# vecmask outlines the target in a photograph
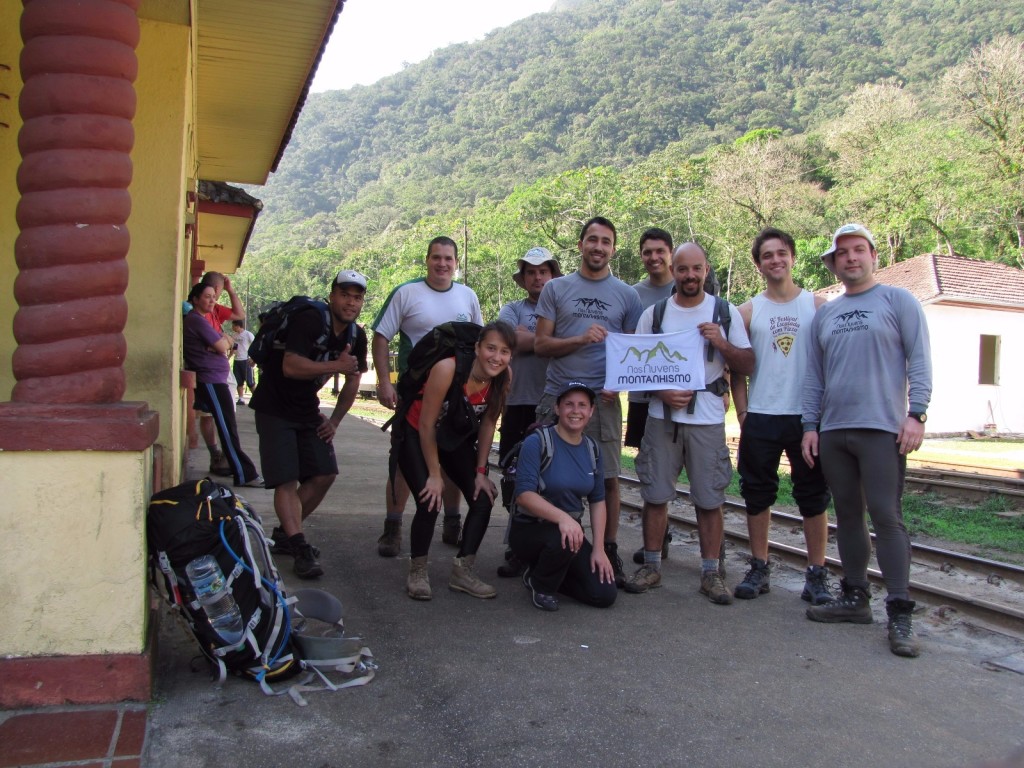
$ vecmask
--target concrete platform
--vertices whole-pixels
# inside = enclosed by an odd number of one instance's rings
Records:
[[[895,657],[888,651],[880,599],[874,626],[820,625],[805,620],[798,573],[777,573],[770,595],[715,607],[697,592],[699,563],[695,544],[676,545],[663,569],[665,586],[642,596],[622,593],[613,608],[599,611],[564,600],[558,614],[533,609],[519,580],[490,579],[501,560],[505,511],[497,507],[479,557],[480,572],[499,588],[498,598],[483,602],[445,588],[454,550],[434,540],[430,570],[435,599],[424,604],[404,595],[407,555],[391,561],[377,557],[375,541],[381,529],[388,438],[375,427],[350,416],[335,438],[342,472],[323,505],[308,522],[307,537],[322,549],[325,574],[317,583],[343,600],[349,634],[362,634],[380,664],[376,679],[366,687],[307,695],[308,707],[297,707],[288,697],[268,698],[251,682],[233,678],[219,689],[189,663],[198,652],[190,636],[172,620],[163,622],[158,659],[157,697],[151,708],[143,764],[154,768],[318,766],[668,766],[964,766],[1007,757],[1024,743],[1024,676],[989,664],[992,660],[1024,654],[1024,645],[1014,638],[987,633],[933,608],[917,621],[925,650],[916,661]],[[271,491],[255,490],[244,494],[262,515],[267,531],[274,522]],[[238,417],[246,448],[259,457],[251,410],[240,407]],[[641,544],[638,524],[623,523],[619,544],[626,556]],[[730,587],[742,577],[743,561],[737,552],[730,557]],[[301,586],[285,557],[280,562],[289,587]],[[204,450],[192,452],[196,473],[206,470]]]

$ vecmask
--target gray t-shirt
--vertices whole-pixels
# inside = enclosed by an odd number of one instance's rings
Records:
[[[553,279],[545,285],[537,305],[537,315],[554,323],[553,337],[565,338],[584,334],[596,322],[615,333],[633,333],[643,309],[638,294],[632,287],[611,275],[599,280],[591,280],[576,273]],[[605,372],[605,344],[585,344],[570,354],[549,360],[544,393],[555,395],[563,383],[572,380],[579,381],[597,390],[603,387]]]
[[[517,351],[512,360],[511,366],[513,374],[511,387],[506,402],[508,406],[521,405],[537,406],[543,393],[549,359],[539,357],[532,351]],[[500,310],[498,320],[506,322],[514,328],[521,326],[531,333],[535,333],[537,321],[536,303],[525,299],[506,303]]]
[[[645,310],[660,300],[671,296],[675,285],[674,279],[662,287],[653,285],[649,277],[631,286],[638,292],[642,306]],[[636,402],[645,403],[650,401],[651,397],[650,392],[628,392],[628,402]]]
[[[819,431],[855,428],[881,430],[898,434],[909,410],[925,412],[929,403],[932,389],[932,373],[928,327],[920,304],[906,289],[877,284],[863,293],[841,296],[820,308],[812,321],[808,367],[802,395],[804,424],[819,424]]]

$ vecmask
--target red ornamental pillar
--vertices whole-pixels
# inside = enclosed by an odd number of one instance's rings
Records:
[[[17,346],[11,361],[16,382],[11,403],[0,406],[0,421],[53,417],[83,424],[83,433],[77,440],[63,433],[62,448],[128,449],[140,447],[139,418],[152,423],[157,418],[142,403],[120,404],[125,388],[124,361],[127,348],[123,333],[127,317],[128,252],[130,240],[126,224],[132,206],[128,188],[132,177],[133,118],[137,101],[133,85],[138,70],[135,49],[139,41],[138,0],[23,0],[21,72],[24,83],[19,102],[23,125],[18,137],[22,161],[17,177],[20,198],[16,212],[20,232],[14,248],[19,273],[13,289],[19,308],[12,323]],[[0,447],[6,449],[51,447],[45,426],[37,423],[34,436],[8,422]],[[124,421],[125,407],[134,412],[134,438],[113,423]],[[143,431],[156,436],[151,423]]]

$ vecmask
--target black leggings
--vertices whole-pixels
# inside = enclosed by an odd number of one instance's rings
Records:
[[[418,498],[429,476],[422,450],[418,431],[403,420],[393,427],[391,450],[415,500],[416,510],[411,528],[410,541],[411,557],[420,557],[428,554],[439,510],[428,511],[427,505]],[[437,450],[440,465],[450,481],[458,487],[466,500],[468,508],[463,528],[459,557],[476,554],[488,527],[493,502],[482,491],[475,502],[472,498],[475,488],[477,447],[475,436],[450,451]]]
[[[558,526],[547,521],[525,523],[513,520],[509,537],[509,542],[516,557],[530,565],[529,575],[535,590],[548,594],[559,592],[588,605],[599,607],[610,607],[618,596],[615,582],[602,583],[597,573],[591,570],[592,545],[586,538],[578,552],[574,553],[562,546],[561,533]]]
[[[850,585],[869,589],[867,573],[871,552],[871,544],[865,514],[870,517],[875,534],[875,553],[888,593],[888,599],[909,600],[910,540],[902,517],[902,498],[905,477],[906,457],[900,454],[895,434],[879,430],[863,429],[842,429],[822,432],[820,436],[819,457],[825,477],[833,494],[837,525],[837,544],[846,580]]]
[[[256,478],[259,474],[254,464],[241,448],[234,411],[234,398],[227,383],[196,383],[195,398],[213,417],[221,442],[224,454],[232,473],[235,486],[239,486]]]

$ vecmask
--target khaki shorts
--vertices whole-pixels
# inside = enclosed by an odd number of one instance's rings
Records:
[[[604,403],[598,394],[595,406],[595,411],[584,433],[591,436],[601,447],[605,479],[617,478],[621,470],[622,411],[620,398],[616,396],[611,403]],[[552,424],[554,418],[553,410],[556,396],[544,393],[536,410],[537,420]]]
[[[663,420],[649,416],[645,432],[636,461],[636,471],[641,484],[641,495],[644,501],[653,504],[665,504],[675,498],[675,486],[681,472],[685,467],[690,485],[691,499],[694,505],[703,509],[715,509],[725,502],[725,490],[731,481],[732,467],[729,451],[726,443],[724,423],[715,425],[692,425]]]

